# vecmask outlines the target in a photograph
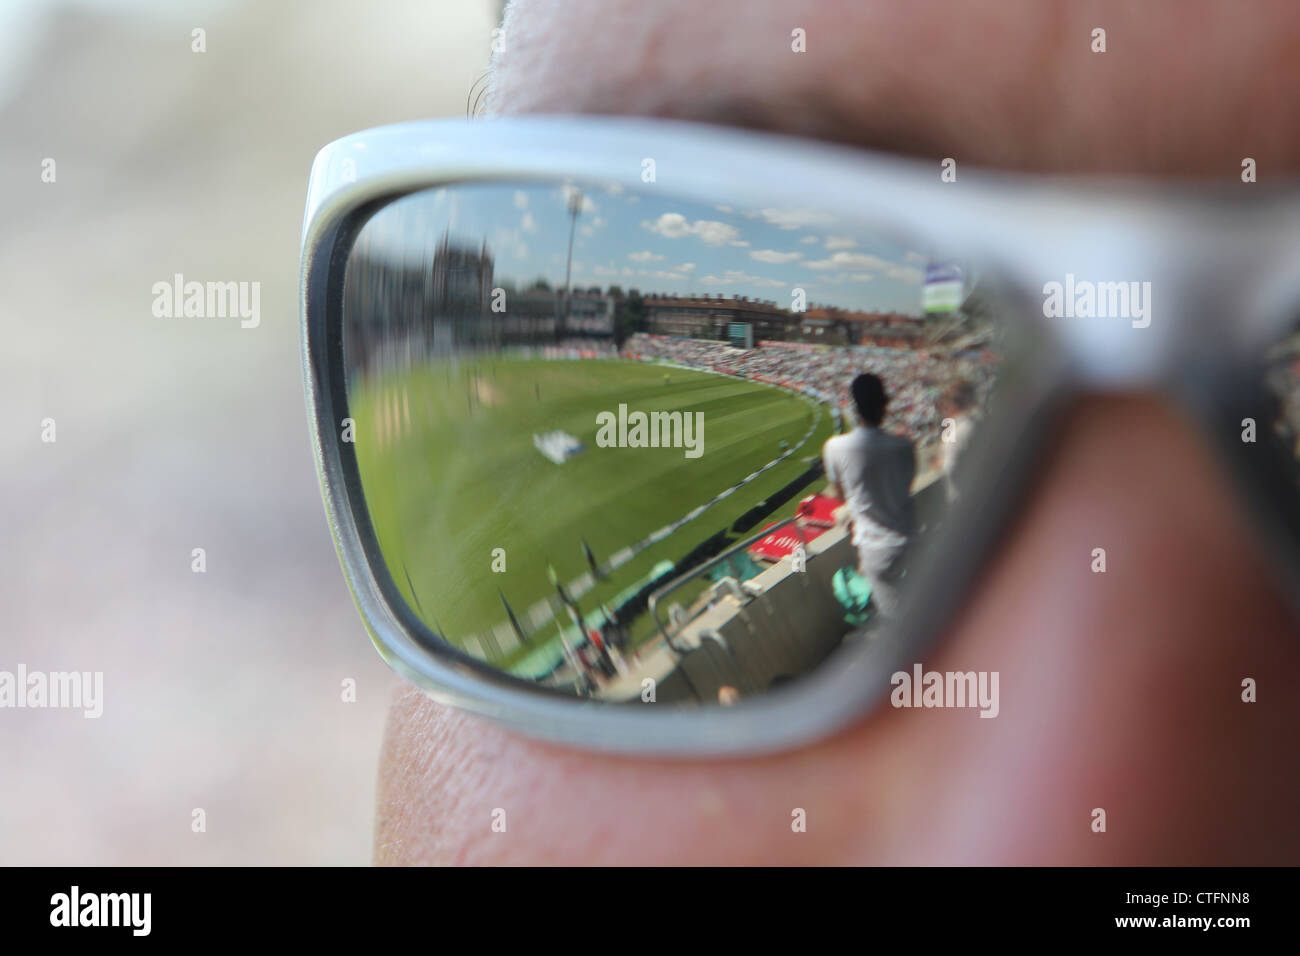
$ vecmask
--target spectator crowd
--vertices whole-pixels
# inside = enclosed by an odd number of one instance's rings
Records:
[[[849,388],[854,376],[867,371],[883,379],[889,399],[884,428],[907,436],[920,445],[936,441],[944,416],[944,396],[964,382],[972,385],[981,404],[987,397],[999,366],[996,354],[988,349],[970,350],[955,356],[940,350],[917,350],[816,346],[771,342],[752,349],[733,348],[728,343],[636,333],[625,343],[624,354],[633,358],[668,361],[804,391],[833,406],[853,420],[853,403]]]

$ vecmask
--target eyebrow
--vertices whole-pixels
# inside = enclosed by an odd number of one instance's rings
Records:
[[[919,134],[914,125],[892,122],[888,116],[864,117],[861,112],[821,93],[775,89],[762,96],[729,88],[687,91],[688,95],[660,90],[636,103],[630,110],[608,99],[587,95],[566,99],[566,108],[532,107],[517,111],[508,104],[498,113],[575,113],[616,116],[645,116],[733,127],[814,140],[910,157],[939,158],[952,153],[952,145],[942,143],[938,136]],[[474,115],[492,112],[479,110]]]
[[[953,153],[952,131],[943,121],[919,122],[915,109],[897,109],[896,96],[885,91],[896,84],[888,82],[874,96],[860,84],[838,85],[823,67],[742,76],[724,75],[725,82],[692,82],[702,64],[690,60],[663,65],[660,47],[674,38],[646,24],[644,16],[614,3],[605,13],[611,29],[617,20],[639,39],[623,51],[619,65],[594,78],[591,69],[559,68],[553,37],[546,33],[557,25],[544,17],[538,22],[533,4],[511,2],[506,7],[503,28],[516,36],[516,42],[495,54],[485,77],[486,97],[476,92],[470,103],[472,114],[568,113],[658,117],[744,128],[903,155],[938,159]],[[478,97],[485,101],[486,109],[479,109]]]
[[[833,96],[783,88],[769,91],[761,97],[731,89],[699,92],[687,98],[666,98],[653,115],[698,122],[735,126],[753,130],[812,139],[889,153],[918,157],[942,157],[945,147],[937,136],[919,133],[913,124],[899,123],[884,115],[863,115],[860,108],[851,108]]]

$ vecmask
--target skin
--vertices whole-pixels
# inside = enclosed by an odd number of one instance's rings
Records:
[[[379,863],[976,864],[1294,864],[1300,857],[1296,731],[1300,728],[1300,630],[1225,477],[1181,412],[1143,394],[1088,397],[1067,415],[1024,509],[926,668],[1000,670],[1002,711],[996,720],[973,719],[970,711],[880,709],[856,726],[796,753],[704,763],[596,756],[527,740],[405,690],[394,701],[382,758],[374,859]],[[492,103],[501,112],[592,112],[661,115],[749,125],[974,164],[1055,171],[1208,177],[1237,182],[1243,155],[1257,158],[1261,175],[1282,175],[1300,165],[1300,128],[1288,120],[1299,75],[1300,12],[1292,3],[1214,4],[1183,0],[1104,4],[1001,0],[997,3],[719,0],[516,2],[507,21],[508,48],[495,67]],[[806,28],[809,53],[788,56],[790,29]],[[1109,53],[1088,52],[1094,26],[1107,28]],[[1108,574],[1089,572],[1094,547],[1107,548]],[[1259,702],[1240,702],[1243,677],[1259,681]],[[496,807],[507,808],[508,833],[489,830]],[[807,810],[807,833],[790,831],[795,806]],[[1107,833],[1090,829],[1095,807],[1106,808]]]

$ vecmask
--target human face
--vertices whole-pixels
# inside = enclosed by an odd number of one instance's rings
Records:
[[[1296,862],[1300,835],[1288,822],[1300,793],[1300,775],[1287,748],[1300,724],[1300,701],[1286,691],[1300,679],[1300,637],[1218,468],[1178,412],[1144,395],[1112,395],[1084,400],[1066,419],[1034,493],[935,656],[935,669],[1000,671],[1004,706],[996,721],[971,721],[955,711],[884,710],[833,738],[791,754],[708,763],[620,758],[581,753],[527,740],[408,691],[395,700],[383,760],[376,839],[379,862],[948,863],[1212,864]],[[1300,36],[1300,11],[1283,2],[1254,4],[1248,17],[1226,5],[1175,0],[1143,4],[1010,2],[903,4],[857,0],[632,3],[625,0],[522,1],[511,7],[491,98],[500,112],[576,112],[657,115],[737,124],[971,164],[1064,172],[1238,178],[1243,157],[1254,157],[1263,175],[1282,177],[1300,166],[1300,134],[1286,116],[1300,69],[1290,54]],[[1239,699],[1245,676],[1274,691],[1250,706]],[[509,834],[494,840],[488,823],[498,806],[510,813]],[[1107,575],[1089,573],[1089,555],[1101,545],[1111,558]],[[794,806],[807,811],[809,829],[792,840],[788,822]],[[1093,833],[1090,813],[1101,806],[1113,823],[1108,834]],[[790,54],[790,31],[806,30],[808,53]],[[1107,53],[1090,50],[1095,27],[1107,30]]]

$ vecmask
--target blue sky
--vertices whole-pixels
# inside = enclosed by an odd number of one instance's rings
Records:
[[[917,251],[838,221],[834,215],[792,207],[754,210],[665,199],[653,186],[637,192],[613,186],[583,189],[573,253],[573,285],[638,287],[642,292],[727,294],[769,299],[788,309],[795,287],[805,289],[808,305],[825,304],[851,309],[919,314],[926,257]],[[563,284],[570,223],[567,206],[574,187],[551,185],[463,185],[425,192],[386,207],[366,228],[384,247],[397,243],[400,235],[425,244],[431,258],[433,245],[448,227],[454,239],[477,245],[484,237],[496,260],[496,281],[509,278],[524,286],[542,275],[555,287]]]

